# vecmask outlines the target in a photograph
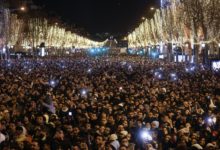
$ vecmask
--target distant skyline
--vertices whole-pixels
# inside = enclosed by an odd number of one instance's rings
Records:
[[[35,4],[45,7],[44,11],[54,11],[59,16],[60,16],[65,23],[74,25],[84,28],[86,32],[88,32],[92,37],[94,39],[105,40],[95,35],[103,33],[109,33],[112,35],[118,34],[125,35],[139,25],[142,17],[152,17],[152,12],[150,11],[150,7],[159,7],[160,3],[160,0],[61,0],[33,0]]]

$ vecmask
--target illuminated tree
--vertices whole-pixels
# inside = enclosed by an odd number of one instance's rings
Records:
[[[10,18],[10,24],[9,39],[9,45],[11,46],[18,45],[20,44],[22,39],[23,39],[23,34],[20,34],[23,32],[24,22],[20,19],[17,18],[19,17],[15,14],[12,14]]]

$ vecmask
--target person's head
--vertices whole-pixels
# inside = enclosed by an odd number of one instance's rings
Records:
[[[143,117],[143,113],[142,112],[138,112],[138,119],[142,119]]]
[[[64,140],[64,133],[62,129],[57,129],[55,133],[54,138],[60,140]]]
[[[192,145],[197,143],[197,141],[194,137],[193,139],[192,137],[191,142]]]
[[[72,125],[66,125],[65,127],[67,132],[70,133],[72,133],[73,129]]]
[[[95,139],[95,141],[96,145],[100,146],[103,145],[104,141],[104,140],[103,136],[97,135]]]
[[[153,121],[151,124],[152,129],[160,128],[159,127],[159,121]]]
[[[36,141],[32,141],[31,146],[31,150],[40,150],[40,147],[38,142]]]
[[[104,125],[108,124],[107,123],[107,119],[106,118],[102,118],[101,120],[101,124]]]
[[[23,134],[23,128],[21,126],[17,126],[16,129],[16,134],[19,135]]]
[[[78,127],[73,127],[73,135],[77,136],[78,135],[80,131]]]
[[[128,146],[129,146],[129,141],[127,137],[123,138],[121,140],[121,145]]]
[[[130,112],[129,112],[128,116],[131,118],[135,117],[134,116],[134,112],[132,111]]]
[[[16,127],[15,123],[11,122],[9,125],[9,129],[11,132],[15,132],[16,131]]]
[[[118,125],[117,131],[119,132],[124,131],[124,126],[122,125]]]
[[[43,148],[43,150],[51,150],[51,147],[50,143],[44,143]]]
[[[80,149],[83,150],[88,150],[88,146],[85,142],[81,142],[80,145]]]
[[[91,124],[90,123],[86,123],[85,125],[85,129],[86,131],[90,131],[91,129]]]
[[[148,115],[149,118],[153,118],[153,113],[151,112],[149,112]]]
[[[109,116],[108,119],[108,123],[113,124],[115,123],[115,120],[113,116]]]
[[[25,115],[23,122],[25,123],[23,124],[28,124],[29,122],[29,118],[26,116]]]
[[[122,123],[125,128],[129,127],[128,126],[128,121],[126,120],[124,120],[123,123]]]
[[[74,145],[72,148],[72,150],[80,150],[80,147],[78,145]]]
[[[105,126],[100,126],[99,128],[99,132],[102,133],[104,133],[105,129]]]
[[[204,147],[206,144],[206,139],[205,138],[201,138],[199,142],[200,145]]]
[[[43,125],[44,123],[44,119],[42,115],[38,115],[36,119],[36,123],[39,125]]]
[[[97,115],[94,113],[92,113],[91,116],[91,120],[97,120]]]

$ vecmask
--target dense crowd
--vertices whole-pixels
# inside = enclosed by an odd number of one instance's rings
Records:
[[[220,73],[211,70],[202,65],[198,65],[182,63],[177,64],[158,60],[149,60],[145,58],[130,56],[106,57],[94,58],[88,57],[66,58],[29,59],[11,60],[2,60],[0,66],[0,149],[7,150],[21,150],[25,149],[38,150],[129,150],[152,150],[156,149],[161,150],[211,149],[220,149]]]

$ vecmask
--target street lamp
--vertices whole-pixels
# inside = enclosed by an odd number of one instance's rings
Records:
[[[20,9],[21,11],[25,11],[25,7],[22,6]]]
[[[153,7],[151,7],[150,10],[155,10],[155,8]]]
[[[219,42],[218,47],[219,49],[218,54],[219,60],[220,58],[220,44]]]
[[[203,55],[203,64],[207,64],[208,62],[208,50],[206,48],[206,44],[204,43],[201,44]]]

